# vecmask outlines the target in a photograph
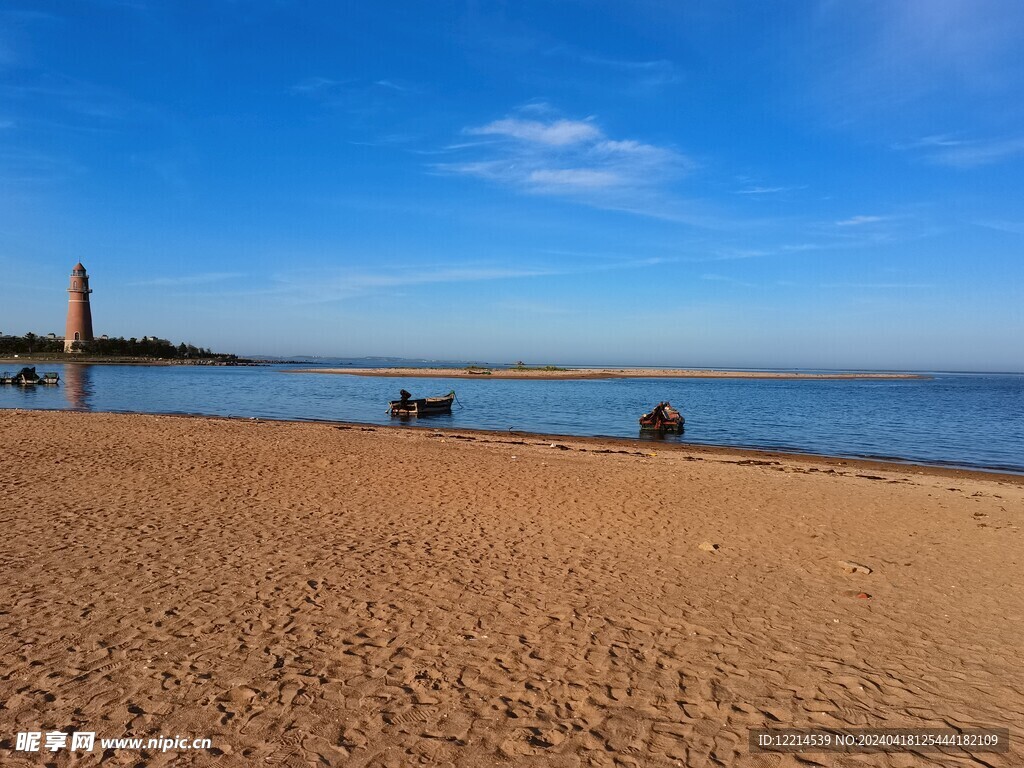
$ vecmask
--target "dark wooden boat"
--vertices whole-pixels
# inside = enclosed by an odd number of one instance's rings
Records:
[[[454,389],[444,396],[413,399],[410,393],[403,389],[400,400],[390,402],[390,415],[395,416],[407,417],[416,416],[423,416],[446,413],[450,413],[455,399]]]
[[[37,374],[34,367],[24,367],[16,374],[12,376],[5,373],[0,379],[0,383],[5,384],[10,384],[18,386],[34,386],[38,384],[55,384],[59,381],[56,373],[46,373],[42,378]]]
[[[641,430],[649,430],[663,432],[683,432],[685,418],[666,401],[660,403],[650,412],[640,417],[639,422]]]

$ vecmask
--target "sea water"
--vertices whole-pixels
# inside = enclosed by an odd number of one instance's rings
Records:
[[[0,387],[0,408],[62,409],[359,422],[371,424],[404,423],[411,427],[490,429],[569,435],[640,438],[637,418],[660,401],[668,400],[685,415],[685,432],[671,441],[804,452],[836,456],[883,458],[959,466],[1024,472],[1024,374],[933,374],[927,379],[883,380],[679,379],[514,380],[495,378],[385,378],[291,372],[297,366],[225,367],[38,364],[38,371],[58,371],[62,380],[60,387]],[[440,395],[454,389],[458,398],[452,413],[403,423],[388,416],[387,406],[403,387],[418,397]]]

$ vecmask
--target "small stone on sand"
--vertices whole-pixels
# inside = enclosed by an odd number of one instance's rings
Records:
[[[714,552],[719,549],[719,545],[707,541],[703,541],[699,546],[699,549],[706,552]]]

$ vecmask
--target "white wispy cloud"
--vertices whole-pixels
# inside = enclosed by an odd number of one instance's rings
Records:
[[[908,141],[891,144],[893,150],[911,153],[928,163],[962,169],[969,169],[1011,160],[1024,153],[1024,137],[973,139],[947,134],[935,134]]]
[[[562,119],[547,123],[535,120],[527,120],[512,118],[504,118],[480,127],[466,129],[466,133],[472,135],[498,135],[554,146],[564,146],[598,138],[602,133],[592,122]]]
[[[704,281],[722,283],[739,287],[754,287],[753,283],[730,276],[716,273],[704,273],[699,278]]]
[[[541,187],[556,187],[560,186],[571,187],[594,188],[614,186],[619,182],[619,177],[613,172],[582,168],[569,168],[565,169],[544,169],[532,171],[527,179]]]
[[[941,134],[939,135],[931,135],[907,142],[901,142],[893,144],[892,148],[898,150],[933,149],[937,147],[950,147],[963,145],[965,140],[956,138],[952,136]]]
[[[294,94],[310,95],[334,88],[345,83],[344,82],[329,78],[316,76],[304,79],[292,85],[289,90]]]
[[[400,85],[388,79],[381,79],[374,82],[374,84],[380,87],[386,88],[401,92],[409,90],[407,86]]]
[[[241,273],[235,272],[210,272],[203,273],[155,278],[124,283],[126,287],[178,287],[198,285],[206,285],[239,278],[245,276]]]
[[[544,104],[540,115],[533,109],[529,118],[517,114],[463,130],[466,135],[493,137],[493,141],[482,145],[450,145],[448,149],[461,152],[465,159],[432,166],[440,172],[472,176],[515,187],[527,193],[560,196],[595,207],[681,221],[693,216],[686,203],[673,197],[668,188],[670,182],[680,177],[695,164],[672,147],[660,146],[634,139],[609,137],[594,117],[579,120],[553,116],[549,105]]]
[[[391,110],[419,92],[415,85],[383,78],[373,79],[350,78],[338,79],[322,76],[312,76],[299,81],[288,88],[288,92],[294,96],[301,97],[320,104],[325,107],[345,110],[352,114],[368,116]]]
[[[31,106],[45,104],[66,119],[73,119],[77,122],[86,121],[116,121],[143,116],[152,116],[153,109],[111,88],[64,75],[44,73],[19,82],[0,85],[0,96],[9,105]]]
[[[324,303],[348,300],[362,296],[383,294],[396,295],[396,289],[426,285],[525,280],[643,269],[675,261],[664,257],[625,257],[604,261],[550,264],[504,264],[484,262],[453,264],[396,265],[374,269],[352,268],[284,271],[273,275],[269,286],[259,291],[262,295],[272,294],[303,303]]]
[[[577,48],[571,45],[561,43],[548,48],[543,52],[546,56],[559,58],[601,73],[602,87],[607,88],[617,79],[619,87],[626,86],[631,92],[644,91],[648,92],[681,81],[682,77],[676,65],[668,59],[626,59],[609,56]]]
[[[1024,221],[990,220],[978,220],[971,223],[989,229],[1016,234],[1024,234]]]
[[[610,58],[592,54],[581,54],[580,59],[585,63],[633,72],[653,72],[670,73],[674,72],[675,67],[669,60],[663,59],[641,60],[633,60]]]
[[[736,194],[749,195],[764,195],[777,194],[807,188],[804,186],[776,186],[772,187],[760,186],[752,186],[740,190],[736,190]]]
[[[1010,139],[967,141],[946,145],[941,149],[928,154],[927,159],[933,163],[961,169],[969,169],[1014,159],[1024,153],[1024,137]]]
[[[364,269],[294,270],[273,275],[273,291],[281,297],[302,303],[329,303],[384,293],[394,295],[396,289],[425,285],[469,283],[537,278],[557,274],[557,270],[546,267],[497,265],[468,263],[460,265],[397,265],[390,268],[371,270]]]
[[[889,217],[873,215],[856,215],[849,218],[834,222],[836,226],[846,227],[851,226],[859,226],[887,221]]]
[[[773,255],[778,252],[776,250],[759,248],[723,248],[710,253],[701,254],[699,257],[688,259],[690,261],[727,261],[757,258]]]
[[[439,283],[459,283],[527,278],[543,276],[553,274],[552,270],[541,267],[521,267],[474,265],[447,267],[409,267],[392,271],[375,272],[365,271],[352,271],[339,278],[346,288],[358,290]]]
[[[176,278],[157,279],[128,284],[134,286],[188,286],[211,285],[205,293],[217,296],[268,296],[314,303],[341,301],[360,296],[385,292],[394,294],[394,289],[420,285],[476,282],[532,278],[561,274],[558,270],[542,266],[513,266],[468,263],[460,265],[398,265],[374,270],[358,268],[324,269],[297,269],[275,273],[260,287],[232,285],[221,288],[212,285],[241,276],[235,273],[214,273]]]
[[[13,190],[23,186],[39,184],[55,184],[85,172],[85,167],[70,157],[42,152],[30,149],[6,148],[0,145],[0,186],[8,186]]]
[[[798,253],[822,250],[828,247],[828,246],[818,243],[793,243],[789,244],[785,244],[779,247],[779,251],[790,253]]]
[[[930,289],[936,287],[932,284],[920,283],[871,283],[849,282],[839,282],[822,284],[818,288],[828,289],[899,290],[907,290]]]

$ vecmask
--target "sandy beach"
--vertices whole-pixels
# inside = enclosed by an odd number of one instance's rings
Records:
[[[0,764],[37,767],[53,757],[13,752],[14,733],[26,731],[95,731],[98,737],[177,735],[212,739],[210,750],[110,751],[103,765],[262,766],[821,766],[1024,765],[1023,591],[1018,583],[1024,562],[1024,480],[1019,477],[885,464],[645,443],[360,426],[134,415],[0,411],[0,521]],[[1010,754],[946,755],[940,753],[788,756],[749,754],[748,728],[759,727],[1011,727]],[[70,762],[59,765],[98,765],[99,751]]]
[[[650,378],[772,379],[919,379],[928,377],[922,374],[902,373],[820,373],[753,371],[735,371],[703,369],[623,368],[578,368],[534,369],[498,368],[473,371],[462,368],[419,368],[405,367],[371,368],[346,367],[342,368],[327,368],[297,369],[288,371],[294,373],[313,373],[384,377],[470,378],[477,379],[572,379]]]

